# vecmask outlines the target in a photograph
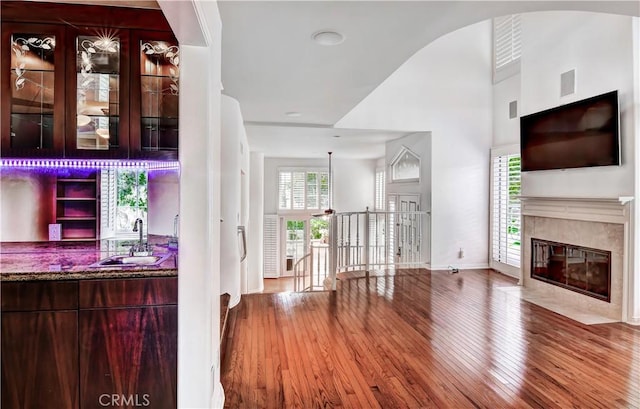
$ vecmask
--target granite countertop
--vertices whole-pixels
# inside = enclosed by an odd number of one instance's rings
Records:
[[[138,241],[133,239],[123,240],[106,240],[67,242],[0,242],[0,281],[62,280],[92,279],[105,278],[127,278],[161,276],[177,276],[178,250],[172,250],[167,247],[168,237],[164,236],[149,235],[148,240],[154,255],[167,255],[166,259],[161,264],[152,266],[119,266],[115,265],[95,267],[91,266],[100,260],[119,254],[128,254],[130,245]]]

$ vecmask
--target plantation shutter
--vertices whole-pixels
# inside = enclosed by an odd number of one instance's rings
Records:
[[[521,54],[521,17],[519,14],[497,17],[493,21],[493,32],[494,38],[493,42],[494,54],[494,81],[497,82],[509,76],[519,72],[519,62]]]
[[[306,207],[310,209],[319,209],[318,204],[318,174],[315,172],[308,172],[306,176],[307,187],[306,194]]]
[[[329,209],[329,180],[327,172],[319,172],[319,186],[320,196],[319,201],[320,201],[319,205],[319,209]]]
[[[296,210],[305,209],[305,178],[306,174],[303,170],[302,172],[292,172],[292,188],[293,206],[292,208]]]
[[[287,172],[281,171],[279,174],[279,185],[278,189],[279,193],[279,209],[290,209],[292,200],[291,194],[292,192],[292,178],[291,172]]]
[[[277,278],[279,275],[278,239],[278,215],[265,215],[264,218],[263,241],[263,276],[267,278]]]
[[[493,201],[493,216],[492,227],[493,231],[492,254],[493,260],[516,267],[520,267],[521,241],[521,207],[519,198],[520,192],[520,154],[497,156],[493,158],[493,189],[492,193]]]
[[[280,170],[278,180],[278,210],[309,210],[324,209],[328,207],[328,173],[308,170]]]
[[[115,236],[116,228],[116,207],[117,201],[116,170],[105,170],[100,171],[100,226],[100,238],[107,238]]]
[[[386,176],[384,170],[376,171],[375,178],[375,210],[385,210],[385,192]]]

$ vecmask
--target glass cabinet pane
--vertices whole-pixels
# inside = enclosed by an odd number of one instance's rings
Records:
[[[140,43],[141,91],[141,148],[146,151],[167,150],[178,150],[178,110],[179,88],[179,48],[175,42],[148,40],[142,39]]]
[[[54,65],[55,35],[50,35],[23,33],[14,33],[11,37],[11,123],[10,148],[40,149],[53,149],[54,86]]]
[[[77,101],[77,119],[76,148],[81,149],[105,150],[119,147],[118,125],[119,121],[119,90],[120,43],[118,38],[105,36],[78,36],[76,42]]]

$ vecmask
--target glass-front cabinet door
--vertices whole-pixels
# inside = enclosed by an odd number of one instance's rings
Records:
[[[49,157],[62,155],[64,143],[64,71],[65,64],[62,44],[64,44],[64,29],[60,27],[34,24],[18,24],[2,23],[2,30],[2,132],[2,156],[33,157]]]
[[[128,76],[128,31],[124,30],[120,32],[114,29],[87,29],[74,34],[71,50],[68,54],[67,99],[67,133],[66,142],[67,156],[84,157],[127,158],[129,142],[128,127]]]
[[[135,30],[132,34],[132,47],[136,50],[132,52],[132,82],[130,135],[131,139],[131,156],[139,158],[176,159],[178,154],[179,70],[180,58],[178,42],[174,38],[166,33]]]

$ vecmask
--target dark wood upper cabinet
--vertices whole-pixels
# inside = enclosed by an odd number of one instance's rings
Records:
[[[3,23],[0,50],[2,56],[0,60],[2,76],[0,84],[2,96],[1,125],[1,154],[6,157],[61,157],[63,152],[65,113],[65,60],[64,55],[65,29],[61,26],[38,24]]]
[[[66,87],[66,126],[65,151],[67,157],[82,158],[127,158],[129,149],[129,95],[130,91],[129,74],[129,29],[110,29],[93,27],[67,28],[66,56],[67,60]]]
[[[179,62],[180,58],[178,42],[171,33],[139,30],[131,30],[131,65],[130,122],[131,156],[137,158],[144,158],[177,160],[178,148],[178,136]]]
[[[27,8],[22,1],[4,1],[0,4],[2,21],[1,68],[2,111],[1,142],[1,155],[5,157],[88,158],[117,159],[135,158],[142,159],[178,160],[178,128],[179,54],[178,44],[160,10],[133,9],[113,7],[31,2]]]

